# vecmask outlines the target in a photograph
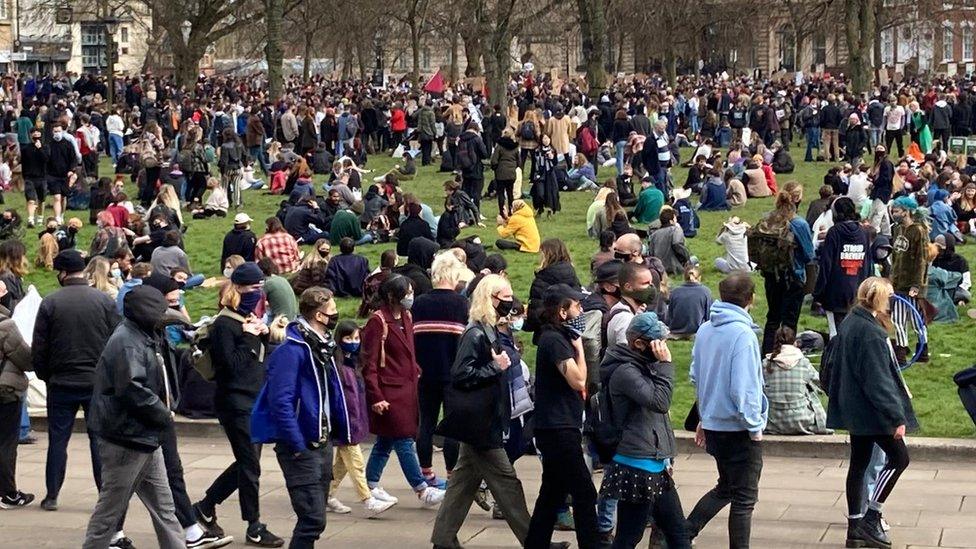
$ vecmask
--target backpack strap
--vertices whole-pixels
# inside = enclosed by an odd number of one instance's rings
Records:
[[[385,345],[388,334],[388,325],[380,310],[378,310],[373,312],[373,317],[377,318],[380,321],[382,328],[380,347],[380,361],[379,368],[385,368],[386,364],[385,355]]]
[[[222,316],[227,317],[242,323],[246,322],[246,318],[236,312],[232,311],[227,307],[225,307],[217,313],[216,317]]]

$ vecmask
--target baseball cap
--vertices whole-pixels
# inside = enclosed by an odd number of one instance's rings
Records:
[[[252,222],[253,220],[247,213],[242,212],[236,214],[234,218],[234,224],[237,225],[242,224],[246,224]]]
[[[609,261],[601,264],[594,272],[594,282],[599,283],[617,283],[619,270],[622,263],[615,261]]]
[[[559,283],[548,287],[544,292],[543,297],[544,306],[554,306],[566,299],[570,299],[574,301],[582,301],[585,297],[579,289],[575,289],[568,285],[563,283]]]

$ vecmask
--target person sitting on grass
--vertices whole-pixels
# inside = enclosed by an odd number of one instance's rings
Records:
[[[534,210],[523,200],[517,199],[512,202],[512,213],[507,219],[499,214],[496,219],[498,233],[501,238],[495,242],[498,249],[511,249],[529,253],[538,253],[540,248],[540,235],[534,217]],[[514,237],[514,241],[505,239]]]
[[[823,392],[819,385],[819,374],[795,344],[796,339],[794,330],[788,326],[780,326],[775,335],[775,346],[771,354],[767,355],[764,361],[764,386],[763,391],[769,403],[769,413],[765,433],[779,435],[796,435],[829,434],[833,432],[826,427],[826,413],[820,400],[820,396]]]
[[[211,191],[203,207],[192,210],[192,215],[193,219],[203,219],[215,216],[220,217],[226,217],[229,206],[229,202],[226,191],[220,183],[219,179],[212,177],[208,179],[207,188]]]
[[[664,195],[654,184],[650,178],[645,177],[641,181],[641,191],[638,197],[637,203],[631,217],[641,224],[646,224],[653,227],[660,226],[659,218],[664,201]]]
[[[707,173],[707,177],[702,187],[699,210],[704,211],[712,211],[729,210],[730,206],[727,200],[728,189],[721,176],[721,172],[716,168],[710,168]]]
[[[333,291],[335,297],[362,297],[363,284],[369,273],[368,261],[364,256],[355,254],[355,243],[350,237],[344,237],[339,241],[340,254],[334,257],[328,262],[325,275],[325,286]]]
[[[713,300],[712,295],[708,287],[701,284],[701,268],[697,265],[688,265],[684,271],[684,284],[671,290],[668,305],[668,324],[672,335],[678,338],[690,338],[697,332],[698,328],[708,320],[710,308]]]

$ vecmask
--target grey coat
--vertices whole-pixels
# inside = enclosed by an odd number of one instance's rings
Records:
[[[623,429],[617,449],[618,454],[636,458],[651,459],[666,459],[676,456],[675,440],[669,417],[669,413],[674,387],[674,365],[667,362],[652,362],[650,358],[634,351],[625,345],[616,344],[608,349],[600,368],[601,382],[608,385],[614,421]]]
[[[0,364],[0,401],[10,394],[22,399],[29,384],[25,372],[33,370],[31,359],[31,350],[24,340],[12,319],[6,318],[0,322]]]

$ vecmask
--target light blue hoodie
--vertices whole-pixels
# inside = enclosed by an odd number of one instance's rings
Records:
[[[764,384],[759,343],[754,330],[758,329],[748,312],[737,305],[715,300],[710,310],[710,319],[699,328],[692,351],[690,378],[696,389],[699,411],[703,428],[707,430],[729,432],[738,431],[761,432],[766,425],[768,413],[768,403],[763,391]]]

